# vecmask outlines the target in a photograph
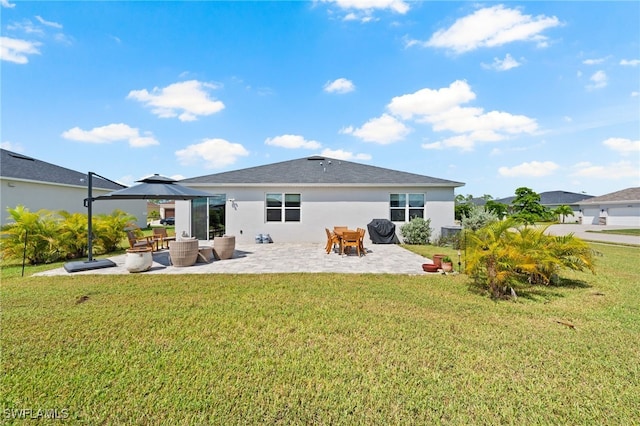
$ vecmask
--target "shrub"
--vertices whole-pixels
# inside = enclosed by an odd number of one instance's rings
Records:
[[[31,265],[54,262],[62,256],[57,242],[58,230],[58,222],[51,211],[41,210],[37,212],[31,212],[21,204],[14,209],[8,208],[7,210],[14,222],[5,225],[0,233],[1,239],[1,251],[3,259],[20,259],[24,257]]]
[[[405,244],[428,244],[431,236],[432,230],[430,227],[430,219],[425,220],[425,219],[418,217],[413,217],[409,223],[402,225],[400,230]]]
[[[550,285],[561,269],[568,269],[581,271],[588,270],[594,272],[594,253],[587,243],[571,235],[559,237],[545,234],[546,228],[518,227],[517,221],[510,219],[505,221],[492,223],[476,231],[466,232],[467,250],[466,270],[477,282],[486,284],[494,297],[503,297],[507,292],[507,286],[515,283],[527,285],[538,284]]]
[[[101,214],[96,216],[93,221],[94,244],[97,248],[104,253],[108,253],[116,250],[120,247],[120,243],[126,236],[125,230],[131,222],[135,222],[136,218],[121,210],[116,209],[110,214]]]
[[[469,211],[467,215],[462,218],[462,224],[465,229],[469,229],[475,231],[491,223],[499,220],[498,215],[494,212],[485,210],[485,208],[478,206],[473,206]]]

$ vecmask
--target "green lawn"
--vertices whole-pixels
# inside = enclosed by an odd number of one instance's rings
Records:
[[[1,289],[2,313],[2,374],[0,383],[3,417],[17,409],[66,411],[74,424],[400,424],[639,424],[640,390],[640,248],[593,245],[603,254],[598,259],[598,274],[568,273],[561,287],[539,287],[521,293],[517,301],[493,301],[463,276],[422,275],[418,276],[311,274],[237,275],[153,275],[34,277],[4,276]]]
[[[610,229],[608,230],[587,230],[586,232],[602,233],[609,234],[629,235],[634,236],[640,236],[640,229]]]

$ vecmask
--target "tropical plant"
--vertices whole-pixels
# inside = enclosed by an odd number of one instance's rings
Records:
[[[61,254],[56,241],[58,230],[57,221],[52,212],[43,209],[37,212],[32,212],[22,205],[18,205],[15,209],[9,208],[7,210],[14,222],[5,225],[0,233],[1,241],[1,251],[3,259],[20,259],[24,258],[31,264],[49,263],[58,260]]]
[[[557,275],[563,268],[582,271],[587,270],[594,272],[594,253],[587,243],[572,235],[558,237],[546,234],[547,227],[535,227],[519,226],[515,219],[510,219],[492,223],[476,231],[466,232],[467,250],[467,271],[476,281],[487,285],[493,297],[503,297],[507,292],[508,285],[516,284],[550,284],[557,280]]]
[[[58,214],[63,218],[59,225],[59,231],[57,237],[57,241],[59,245],[59,250],[71,258],[78,258],[86,256],[88,241],[87,237],[88,233],[88,223],[86,215],[78,213],[70,213],[66,211],[59,211]]]
[[[570,206],[566,205],[562,205],[557,207],[557,208],[553,210],[553,214],[554,214],[561,217],[562,219],[562,223],[565,223],[566,216],[574,215],[573,214],[573,210]]]
[[[430,227],[430,219],[425,219],[418,217],[413,217],[411,221],[401,226],[400,230],[405,244],[427,244],[431,236],[432,230]]]
[[[509,210],[509,206],[503,203],[498,202],[493,200],[487,200],[485,206],[485,210],[491,213],[495,214],[498,219],[502,219],[508,214]]]
[[[93,229],[94,237],[94,243],[98,249],[105,253],[111,252],[120,248],[120,243],[126,236],[125,230],[131,223],[136,221],[135,217],[121,210],[117,209],[110,214],[100,214],[95,217]]]

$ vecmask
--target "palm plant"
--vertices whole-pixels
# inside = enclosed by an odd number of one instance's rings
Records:
[[[14,222],[5,225],[0,233],[1,239],[1,251],[3,259],[19,259],[23,257],[31,264],[37,264],[55,261],[59,258],[60,252],[56,240],[58,229],[57,221],[51,211],[41,210],[37,212],[31,212],[21,204],[14,209],[8,208],[7,210]]]
[[[60,225],[58,240],[60,245],[60,249],[70,257],[74,258],[78,258],[86,256],[88,243],[88,221],[86,215],[78,213],[71,213],[64,211],[57,212],[62,218]]]
[[[572,235],[562,236],[551,236],[546,233],[547,227],[535,227],[519,226],[515,220],[510,219],[505,221],[492,223],[474,232],[467,232],[467,272],[477,281],[486,283],[494,297],[504,296],[508,284],[515,282],[529,284],[551,284],[562,268],[581,271],[588,270],[594,273],[594,253],[587,243]]]
[[[566,216],[573,215],[573,211],[571,207],[567,205],[562,205],[555,208],[553,212],[554,214],[562,217],[562,223],[565,223]]]
[[[121,210],[117,209],[110,214],[100,214],[95,218],[93,227],[95,235],[94,237],[96,245],[99,249],[106,253],[111,252],[119,248],[121,241],[126,238],[125,228],[132,222],[136,221],[135,217]]]

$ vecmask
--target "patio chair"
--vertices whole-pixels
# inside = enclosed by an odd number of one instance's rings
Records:
[[[327,237],[327,241],[325,249],[327,254],[329,254],[333,248],[334,251],[337,244],[338,246],[340,243],[339,237],[333,232],[332,232],[327,228],[325,228]]]
[[[176,240],[176,236],[168,236],[166,228],[154,228],[153,230],[154,238],[158,240],[159,244],[162,248],[165,248],[165,241],[166,243],[166,248],[169,248],[169,243],[170,241],[174,241]]]
[[[133,230],[127,230],[127,235],[128,239],[131,249],[142,248],[148,247],[149,248],[154,249],[154,245],[155,241],[154,237],[150,236],[146,236],[138,237]]]
[[[360,247],[360,233],[357,231],[346,231],[348,232],[343,232],[342,237],[342,255],[344,255],[346,249],[353,247],[355,248],[359,257],[361,256]]]
[[[359,247],[361,252],[366,255],[366,250],[364,247],[364,239],[366,231],[364,228],[357,228],[357,232],[358,231],[360,236]]]

